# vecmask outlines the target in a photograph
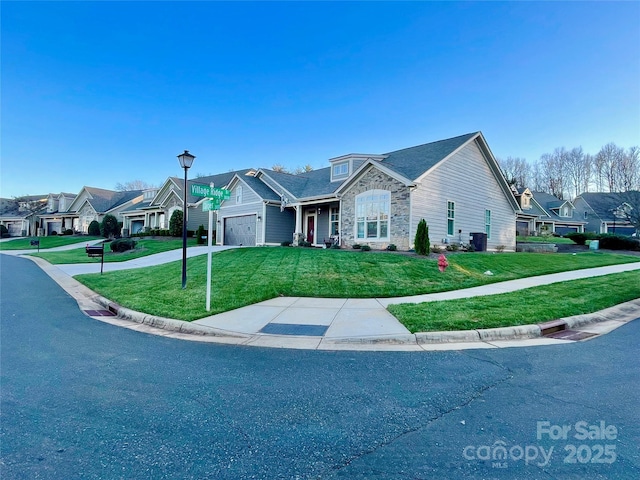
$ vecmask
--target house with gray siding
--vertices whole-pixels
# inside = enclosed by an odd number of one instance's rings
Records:
[[[632,235],[637,233],[636,227],[630,222],[629,218],[634,208],[640,208],[640,192],[636,191],[631,192],[611,193],[594,192],[590,193],[583,193],[576,198],[573,203],[579,216],[586,222],[585,231],[602,234],[606,233],[622,235]]]
[[[516,224],[517,235],[526,236],[553,235],[565,235],[569,233],[583,233],[586,222],[580,216],[573,203],[568,200],[562,200],[550,194],[542,192],[534,192],[527,188],[512,188],[513,192],[521,210],[517,217]]]
[[[232,197],[221,204],[218,220],[221,227],[218,243],[228,245],[277,245],[284,241],[305,242],[318,246],[337,244],[348,247],[359,244],[382,250],[392,243],[402,250],[412,249],[418,222],[423,218],[428,222],[431,244],[468,243],[471,234],[486,234],[488,250],[515,251],[515,219],[520,209],[481,132],[465,135],[382,154],[349,154],[329,159],[329,167],[296,175],[261,168],[243,176],[236,175],[229,185]]]

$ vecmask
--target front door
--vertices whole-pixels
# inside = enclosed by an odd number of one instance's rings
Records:
[[[307,219],[307,236],[306,240],[310,243],[314,243],[314,232],[315,216],[308,216]]]

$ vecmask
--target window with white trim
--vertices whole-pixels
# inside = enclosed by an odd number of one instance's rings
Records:
[[[491,211],[489,210],[485,210],[485,232],[487,236],[488,240],[489,239],[491,238]]]
[[[333,165],[333,177],[336,177],[347,176],[349,172],[349,163],[347,162],[342,162]]]
[[[237,186],[236,189],[236,204],[241,204],[242,202],[242,186]]]
[[[356,198],[356,239],[375,241],[376,240],[388,240],[389,234],[390,192],[382,190],[371,190],[360,194]]]
[[[447,201],[447,235],[453,236],[455,231],[455,203],[451,201]]]
[[[339,231],[339,208],[336,207],[332,207],[330,211],[330,235],[338,235]]]

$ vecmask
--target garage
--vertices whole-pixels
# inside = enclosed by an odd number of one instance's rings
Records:
[[[243,216],[224,218],[224,245],[241,246],[255,246],[256,242],[256,215],[247,215]]]

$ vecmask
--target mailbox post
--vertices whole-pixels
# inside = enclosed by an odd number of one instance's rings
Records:
[[[96,245],[92,246],[86,245],[85,249],[88,256],[89,257],[100,257],[101,259],[101,267],[100,272],[102,275],[103,271],[104,259],[104,244],[100,244],[102,245]]]

